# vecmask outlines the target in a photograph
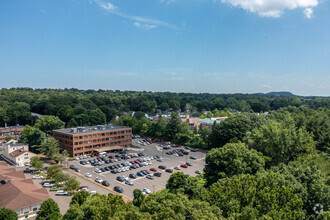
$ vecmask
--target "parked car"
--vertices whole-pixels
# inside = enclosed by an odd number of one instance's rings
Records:
[[[158,168],[160,169],[164,169],[165,171],[166,167],[165,165],[159,165]]]
[[[151,168],[150,171],[152,171],[156,172],[158,170],[154,168]]]
[[[27,166],[31,166],[29,162],[25,162],[24,165]]]
[[[185,164],[188,166],[192,166],[192,163],[188,162]]]
[[[194,152],[198,152],[198,150],[196,149],[192,149],[189,151]]]
[[[114,191],[121,193],[125,192],[124,191],[121,187],[117,186],[115,186],[114,189]]]
[[[162,175],[162,173],[160,172],[156,172],[155,171],[154,176],[159,177],[163,176]]]
[[[71,196],[71,194],[64,190],[60,190],[58,191],[57,191],[55,195],[58,196]]]
[[[102,185],[106,186],[110,186],[110,183],[109,182],[104,180],[102,183]]]
[[[80,186],[77,190],[77,191],[84,190],[88,191],[89,187],[87,186]]]
[[[151,192],[152,191],[147,188],[143,188],[142,193],[145,194],[150,194]]]
[[[34,173],[34,170],[30,169],[26,169],[22,172],[25,173]]]
[[[95,181],[99,183],[102,183],[103,181],[100,177],[96,177]]]
[[[173,169],[169,169],[169,168],[165,170],[166,171],[164,172],[173,173]]]
[[[133,179],[136,179],[136,175],[134,174],[129,174],[129,177]]]
[[[42,185],[42,186],[46,188],[50,188],[56,186],[52,183],[50,183],[46,182],[46,183]]]
[[[181,164],[180,167],[185,168],[187,168],[189,166],[185,164]]]
[[[34,179],[44,179],[44,177],[40,175],[35,175],[31,178]]]
[[[195,173],[198,174],[202,174],[202,171],[200,170],[196,170]]]
[[[125,180],[125,184],[130,185],[130,186],[134,185],[134,182],[130,180]]]
[[[58,191],[62,189],[56,186],[54,186],[50,188],[50,191]]]
[[[92,178],[92,174],[88,173],[86,173],[85,176],[89,178]]]
[[[154,180],[152,179],[154,179],[154,175],[150,174],[146,175],[146,178]]]
[[[122,182],[126,181],[125,180],[125,178],[121,176],[117,176],[116,180]]]
[[[197,158],[197,157],[192,155],[191,154],[190,159],[196,160]]]
[[[176,166],[175,168],[174,166],[174,169],[179,170],[181,169],[180,166]]]

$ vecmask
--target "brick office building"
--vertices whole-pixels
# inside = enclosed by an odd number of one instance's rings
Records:
[[[21,133],[25,128],[25,126],[15,125],[17,126],[12,126],[6,127],[8,126],[2,127],[0,129],[0,142],[4,142],[5,138],[7,137],[11,137],[15,139],[19,138],[21,134]]]
[[[107,150],[124,148],[132,146],[132,129],[127,127],[113,125],[109,124],[110,125],[102,125],[86,127],[70,128],[55,130],[52,132],[52,136],[59,141],[60,148],[63,150],[67,150],[71,156],[77,156],[94,153],[96,151],[102,151],[102,149]]]

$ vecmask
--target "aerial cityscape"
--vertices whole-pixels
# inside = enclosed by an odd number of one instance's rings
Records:
[[[330,2],[318,0],[146,0],[139,1],[117,0],[69,0],[65,1],[19,0],[17,1],[0,1],[0,220],[34,219],[38,220],[179,219],[237,219],[241,220],[258,219],[330,219],[330,25]]]

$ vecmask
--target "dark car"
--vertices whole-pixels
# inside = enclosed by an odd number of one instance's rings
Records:
[[[129,177],[133,179],[136,179],[136,175],[134,174],[129,174]]]
[[[173,173],[173,169],[166,169],[165,171],[169,173]]]
[[[74,165],[70,165],[70,169],[75,169],[76,167]]]
[[[188,162],[185,164],[188,166],[192,166],[192,163]]]
[[[137,175],[140,176],[144,176],[145,174],[141,172],[137,172]]]
[[[124,177],[120,176],[117,176],[116,180],[121,181],[119,182],[124,182],[125,181]]]
[[[26,169],[22,172],[25,173],[34,173],[34,170],[30,169]]]
[[[189,151],[194,152],[198,152],[198,150],[196,149],[192,149]]]
[[[174,153],[172,151],[168,151],[167,153],[166,151],[166,154],[171,155]]]
[[[85,161],[80,161],[80,164],[85,165],[88,163]]]
[[[190,153],[187,151],[183,151],[181,152],[185,155],[188,155]]]
[[[188,150],[190,150],[190,147],[188,146],[183,147]]]
[[[181,152],[179,152],[178,154],[179,156],[183,156],[185,155]]]
[[[191,154],[190,159],[196,160],[197,158],[197,157],[192,155]]]
[[[159,172],[155,172],[154,175],[154,176],[159,177],[163,176],[161,175],[163,174]]]
[[[166,169],[166,166],[164,165],[159,165],[158,168],[161,169]]]
[[[110,183],[108,181],[104,181],[103,180],[102,185],[106,186],[110,186]]]
[[[115,186],[114,189],[114,191],[121,193],[125,192],[124,191],[121,187],[117,186]]]
[[[79,168],[75,168],[74,171],[79,172],[80,172],[80,169]]]
[[[110,171],[110,168],[108,167],[103,168],[107,171]]]
[[[148,174],[146,170],[142,170],[139,172],[141,172],[145,175],[147,175]]]
[[[117,169],[113,169],[111,172],[111,173],[116,174],[118,173],[118,170]]]

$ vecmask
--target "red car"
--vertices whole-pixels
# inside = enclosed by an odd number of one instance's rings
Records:
[[[93,155],[91,155],[91,157],[96,157]]]
[[[184,164],[179,165],[183,168],[187,168],[188,166],[185,164]]]
[[[135,164],[135,161],[130,161],[131,164]]]
[[[103,158],[101,156],[97,156],[97,158]]]
[[[136,161],[138,160],[134,161],[136,163],[140,164],[140,161]]]
[[[110,155],[109,158],[113,159],[115,157],[112,155]]]
[[[158,170],[154,168],[151,168],[150,171],[152,171],[156,172]]]
[[[77,190],[88,189],[88,186],[82,186],[77,189]]]

